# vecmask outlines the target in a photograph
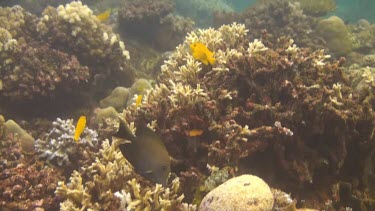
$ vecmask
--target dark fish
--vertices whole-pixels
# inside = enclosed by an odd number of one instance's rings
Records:
[[[118,132],[112,136],[114,137],[128,140],[132,143],[126,143],[119,146],[120,149],[123,155],[134,167],[136,172],[137,172],[149,180],[160,184],[165,185],[169,175],[170,171],[170,158],[165,146],[163,142],[159,136],[153,131],[146,126],[137,127],[136,136],[132,133],[124,121],[125,120],[120,119],[120,123]]]

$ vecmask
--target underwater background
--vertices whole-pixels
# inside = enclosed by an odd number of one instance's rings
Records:
[[[223,210],[328,210],[375,210],[375,0],[121,0],[0,0],[0,211],[21,210],[124,210],[218,211]]]

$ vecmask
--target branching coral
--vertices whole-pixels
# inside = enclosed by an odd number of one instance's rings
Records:
[[[162,67],[162,72],[158,79],[158,84],[144,96],[142,104],[138,106],[131,105],[122,114],[128,122],[135,122],[135,125],[154,123],[155,132],[162,134],[170,154],[176,161],[171,169],[178,169],[183,178],[187,175],[199,175],[205,171],[206,162],[219,167],[228,166],[235,168],[240,166],[242,172],[254,171],[269,181],[280,184],[286,190],[294,192],[298,196],[305,185],[313,183],[323,192],[329,192],[330,181],[340,180],[337,174],[356,166],[350,159],[360,162],[359,154],[363,157],[368,156],[369,152],[358,145],[365,145],[372,148],[373,132],[375,124],[372,106],[374,97],[368,93],[360,97],[352,90],[348,81],[342,72],[343,59],[331,62],[330,56],[325,54],[323,50],[314,51],[297,47],[293,40],[280,38],[276,41],[265,34],[261,40],[248,40],[248,32],[244,25],[235,23],[231,25],[225,25],[216,30],[212,29],[194,31],[187,36],[183,44],[179,45]],[[189,50],[189,45],[194,42],[201,42],[213,51],[216,62],[213,66],[207,66],[193,59]],[[201,135],[195,136],[190,135],[192,130],[202,130]],[[360,173],[364,168],[359,168],[355,177],[360,178]],[[271,165],[256,165],[260,160]],[[191,100],[193,96],[201,96],[195,100]],[[355,145],[360,148],[347,147]],[[196,93],[191,90],[202,90]]]
[[[96,161],[89,166],[84,168],[82,174],[76,171],[72,174],[70,183],[66,185],[64,182],[59,182],[56,194],[65,200],[60,206],[65,210],[88,209],[97,209],[114,210],[130,208],[137,210],[190,210],[186,208],[195,208],[190,205],[181,203],[183,196],[179,192],[179,183],[177,179],[172,182],[169,188],[158,185],[154,186],[147,182],[142,184],[142,188],[138,183],[142,181],[141,177],[135,174],[131,166],[118,149],[118,145],[122,142],[118,140],[114,140],[111,146],[108,141],[103,142],[102,147]]]
[[[178,194],[179,186],[179,181],[177,178],[172,181],[172,188],[164,188],[158,183],[153,190],[147,190],[147,192],[141,192],[141,187],[136,181],[136,179],[133,179],[127,183],[132,187],[131,192],[126,192],[123,190],[120,192],[116,192],[115,196],[121,199],[121,210],[125,211],[128,210],[156,210],[154,211],[163,210],[173,210],[190,211],[196,210],[196,206],[187,204],[182,202],[184,196]]]
[[[44,135],[43,139],[38,139],[35,144],[35,148],[42,158],[46,158],[50,161],[56,161],[58,165],[63,166],[71,165],[72,161],[82,156],[86,152],[88,148],[94,148],[98,144],[97,133],[94,131],[86,127],[78,141],[74,141],[74,137],[75,127],[72,119],[64,120],[58,119],[52,123],[53,127],[50,132]]]

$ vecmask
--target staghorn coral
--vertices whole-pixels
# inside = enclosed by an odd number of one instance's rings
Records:
[[[172,210],[191,211],[196,210],[196,206],[187,204],[182,202],[184,196],[178,194],[179,187],[180,183],[178,177],[172,181],[172,188],[163,188],[160,184],[156,184],[155,188],[153,190],[141,191],[141,186],[137,182],[135,178],[127,183],[132,187],[131,192],[127,192],[123,190],[120,192],[116,192],[115,196],[121,199],[121,205],[120,209],[124,211],[129,210]]]
[[[332,200],[329,196],[331,185],[344,178],[356,178],[360,180],[363,167],[356,164],[368,156],[373,146],[374,114],[372,108],[375,102],[373,94],[367,92],[360,96],[351,87],[343,71],[344,58],[334,62],[323,50],[314,51],[297,47],[293,40],[282,38],[276,39],[265,34],[261,40],[249,40],[248,31],[244,25],[235,23],[230,25],[224,25],[217,29],[197,30],[188,34],[183,44],[179,45],[162,66],[162,72],[155,87],[144,95],[143,102],[140,106],[131,105],[124,110],[123,115],[128,122],[134,122],[136,126],[142,124],[152,124],[154,129],[163,136],[169,153],[176,160],[171,169],[177,169],[184,183],[192,180],[191,175],[196,175],[197,181],[202,181],[198,175],[206,174],[206,163],[220,167],[229,166],[243,173],[255,172],[269,183],[291,192],[298,198],[306,199],[305,194],[316,193],[307,201],[306,206],[314,204],[315,208],[322,208],[326,200]],[[216,63],[212,66],[207,66],[193,59],[189,50],[189,44],[200,41],[215,53]],[[189,137],[189,130],[198,129],[203,131],[202,135],[195,137]],[[315,187],[307,193],[305,187],[311,187],[311,183]],[[200,186],[199,182],[194,184],[197,192]],[[187,199],[192,199],[192,195],[187,195]]]
[[[125,206],[139,210],[145,210],[142,208],[151,208],[151,210],[193,210],[194,206],[182,203],[183,195],[178,193],[179,185],[178,179],[174,180],[169,187],[162,187],[158,185],[154,186],[147,182],[143,182],[140,176],[134,173],[131,166],[118,149],[118,145],[122,142],[119,140],[115,139],[110,146],[108,141],[102,142],[102,148],[96,160],[90,166],[83,168],[83,172],[74,171],[71,176],[70,183],[66,185],[64,182],[60,181],[56,190],[56,194],[64,199],[60,206],[64,210],[91,209],[96,209],[115,210],[122,209],[126,210]],[[137,183],[142,183],[142,189],[140,184]]]
[[[96,132],[86,127],[83,132],[78,141],[74,141],[74,137],[75,127],[72,119],[64,120],[57,118],[52,124],[53,128],[40,139],[36,140],[35,145],[36,150],[39,154],[39,157],[46,158],[47,160],[56,162],[60,166],[67,166],[72,165],[72,160],[78,160],[86,155],[89,148],[93,149],[98,143],[98,136]]]
[[[64,202],[59,206],[68,208],[65,210],[71,210],[71,207],[91,209],[106,209],[104,210],[118,209],[119,205],[119,200],[115,197],[113,193],[120,190],[134,175],[130,165],[122,155],[118,148],[117,149],[118,143],[115,139],[111,146],[108,141],[104,141],[97,158],[93,163],[83,169],[84,172],[80,173],[76,171],[73,172],[70,178],[70,183],[66,185],[63,181],[59,181],[56,194],[64,199]]]
[[[64,178],[59,170],[46,166],[41,162],[36,160],[36,156],[33,154],[26,156],[22,154],[22,151],[19,138],[12,134],[8,134],[0,143],[0,193],[0,209],[9,210],[30,210],[37,209],[54,210],[59,208],[55,205],[58,201],[53,194],[57,185],[57,181],[61,180]]]

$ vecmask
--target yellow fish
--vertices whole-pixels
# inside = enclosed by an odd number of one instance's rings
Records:
[[[101,13],[97,15],[97,18],[102,22],[104,22],[108,20],[110,16],[111,13],[111,9],[107,9],[106,11]]]
[[[193,129],[189,131],[188,136],[190,137],[194,137],[202,135],[202,133],[205,131],[198,129]]]
[[[84,129],[86,125],[86,117],[84,116],[80,116],[80,117],[77,123],[75,130],[75,131],[74,139],[77,143],[80,136],[84,130]]]
[[[190,44],[190,48],[192,52],[192,56],[195,57],[193,58],[200,61],[206,65],[210,64],[213,65],[214,65],[216,60],[213,56],[214,53],[208,49],[205,45],[199,42],[195,42],[195,43]]]
[[[138,95],[135,102],[136,106],[137,107],[141,104],[143,96],[142,95]]]

